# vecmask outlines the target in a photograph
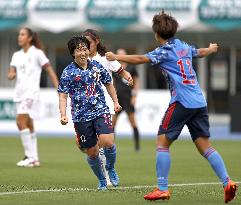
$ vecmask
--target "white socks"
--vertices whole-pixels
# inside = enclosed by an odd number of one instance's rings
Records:
[[[32,146],[33,148],[32,143],[31,134],[29,129],[24,129],[20,131],[20,136],[24,150],[24,153],[26,157],[34,159],[33,158],[33,153]]]
[[[106,158],[104,153],[104,149],[102,148],[100,148],[99,151],[99,156],[101,161],[101,165],[104,175],[106,178],[107,184],[108,186],[112,184],[111,183],[109,177],[109,176],[105,167],[106,163]]]
[[[39,160],[38,157],[37,139],[35,131],[34,133],[30,133],[30,131],[28,128],[20,131],[20,136],[24,150],[24,153],[26,157],[36,160]]]
[[[36,133],[34,132],[32,133],[31,134],[32,144],[32,148],[34,160],[38,160],[37,161],[39,160],[38,153],[37,138]]]

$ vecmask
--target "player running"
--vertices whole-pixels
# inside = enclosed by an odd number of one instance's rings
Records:
[[[101,64],[107,71],[112,77],[112,73],[116,73],[119,76],[123,78],[128,82],[128,86],[132,86],[133,85],[133,81],[132,77],[129,72],[127,72],[121,64],[117,61],[108,61],[105,56],[105,54],[107,51],[106,47],[104,46],[100,37],[100,36],[96,30],[90,29],[88,29],[84,31],[83,35],[89,40],[90,44],[90,52],[89,56],[91,60],[95,60]],[[105,99],[110,111],[110,113],[113,117],[115,115],[114,106],[114,104],[104,85],[102,87],[104,91]],[[102,167],[104,171],[107,181],[107,185],[111,185],[105,166],[106,166],[106,158],[104,154],[104,149],[100,148],[99,152],[102,164]]]
[[[88,61],[89,55],[90,44],[86,37],[82,36],[80,37],[72,37],[68,43],[69,52],[75,60],[65,68],[62,74],[58,88],[59,96],[59,105],[61,117],[61,124],[65,125],[68,123],[68,119],[66,115],[66,107],[68,94],[71,99],[72,113],[72,119],[74,123],[76,134],[76,141],[81,151],[85,152],[87,155],[87,160],[89,165],[97,177],[99,181],[98,189],[103,190],[107,190],[107,185],[106,178],[102,169],[99,154],[99,145],[104,148],[104,153],[106,157],[106,168],[111,182],[113,186],[117,186],[119,183],[119,178],[114,168],[116,160],[116,146],[114,143],[114,137],[110,112],[105,100],[104,92],[101,85],[104,84],[114,103],[114,108],[115,112],[120,111],[121,107],[118,102],[115,89],[112,83],[112,78],[103,66],[96,61]]]
[[[209,139],[210,135],[209,130],[209,124],[207,107],[207,103],[205,99],[198,83],[195,71],[192,65],[192,57],[204,57],[216,52],[219,46],[215,43],[210,43],[209,48],[201,48],[197,49],[178,39],[174,38],[176,32],[178,27],[178,23],[175,18],[163,12],[153,16],[153,23],[152,28],[155,34],[155,39],[161,44],[158,48],[144,55],[116,55],[110,52],[106,54],[108,60],[118,60],[133,64],[152,63],[152,65],[159,65],[159,68],[163,71],[167,78],[171,94],[171,101],[159,128],[157,140],[156,157],[156,169],[158,184],[158,188],[143,197],[147,200],[159,200],[157,199],[167,200],[171,197],[168,188],[168,178],[171,162],[169,148],[173,142],[177,139],[185,125],[187,125],[193,141],[201,155],[207,159],[215,173],[223,184],[224,190],[224,200],[226,204],[234,198],[237,188],[237,184],[231,180],[227,172],[225,165],[221,156],[212,146]]]
[[[17,112],[16,121],[20,134],[20,136],[24,150],[25,155],[24,159],[18,162],[16,166],[25,167],[36,167],[40,166],[37,145],[37,138],[34,127],[34,118],[38,112],[38,107],[40,88],[40,79],[42,70],[46,70],[50,78],[54,87],[58,88],[58,80],[56,75],[48,59],[42,50],[42,45],[37,33],[33,32],[30,28],[26,27],[20,29],[18,36],[18,45],[22,48],[13,54],[12,59],[10,63],[10,67],[8,71],[8,79],[12,80],[16,78],[15,91],[14,98],[14,102],[16,102],[16,108]]]

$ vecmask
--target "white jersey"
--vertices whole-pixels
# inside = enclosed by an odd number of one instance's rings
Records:
[[[91,59],[94,60],[95,60],[101,64],[108,72],[112,77],[112,72],[116,72],[118,73],[122,71],[124,69],[118,61],[108,61],[105,56],[101,56],[97,53],[98,54]],[[114,104],[106,89],[107,88],[103,85],[102,84],[103,91],[104,89],[105,98],[107,105],[108,106],[110,110],[110,114],[115,114],[114,108]]]
[[[26,99],[34,99],[32,100],[38,99],[39,95],[40,87],[40,80],[42,68],[49,64],[49,60],[46,56],[43,51],[39,49],[34,46],[31,46],[26,53],[22,49],[14,53],[11,60],[10,67],[14,67],[16,70],[17,75],[15,89],[14,100],[15,102],[19,102]]]

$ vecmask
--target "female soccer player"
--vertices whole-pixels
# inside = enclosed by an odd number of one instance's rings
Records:
[[[170,193],[168,190],[168,178],[171,160],[170,159],[169,147],[178,137],[185,124],[188,127],[193,141],[201,155],[207,159],[216,174],[222,183],[224,188],[224,196],[225,203],[229,202],[235,197],[235,193],[237,189],[237,184],[230,180],[229,176],[222,158],[216,150],[212,146],[209,140],[209,122],[208,117],[207,104],[197,81],[197,77],[192,65],[192,57],[204,57],[217,51],[218,45],[210,43],[209,47],[197,49],[178,39],[173,38],[178,28],[178,23],[175,18],[163,12],[153,16],[153,23],[152,28],[155,34],[155,39],[161,44],[158,48],[144,55],[116,55],[110,52],[106,54],[108,60],[118,60],[133,64],[152,63],[152,65],[159,65],[160,69],[166,74],[171,93],[171,101],[159,128],[157,140],[156,159],[156,169],[158,180],[158,188],[143,197],[147,200],[156,200],[160,199],[164,200],[170,198]]]
[[[58,80],[56,75],[48,59],[42,50],[42,45],[37,33],[33,32],[30,28],[25,27],[20,30],[18,36],[18,45],[22,48],[13,54],[12,59],[10,63],[10,67],[8,71],[8,79],[12,80],[16,78],[14,101],[16,102],[16,106],[17,114],[16,121],[20,134],[20,136],[24,150],[25,155],[24,159],[18,162],[16,166],[27,167],[33,167],[40,166],[40,163],[38,155],[36,134],[34,128],[34,116],[38,112],[37,107],[39,97],[41,72],[43,68],[48,74],[53,84],[57,89],[58,85]]]
[[[111,182],[113,186],[117,186],[119,182],[119,178],[114,168],[114,165],[116,161],[116,147],[114,143],[114,137],[110,112],[105,100],[104,92],[101,85],[104,84],[114,103],[114,108],[115,112],[119,112],[121,108],[118,101],[114,86],[113,86],[111,77],[107,71],[101,64],[96,61],[88,61],[89,55],[90,44],[86,37],[83,36],[79,37],[72,37],[68,43],[69,52],[75,60],[65,68],[62,74],[58,88],[59,96],[59,105],[61,117],[61,122],[64,126],[68,121],[66,114],[66,107],[68,94],[71,99],[72,113],[72,120],[73,120],[77,137],[76,141],[80,149],[88,155],[87,160],[91,168],[99,181],[98,189],[103,190],[107,189],[107,185],[106,178],[102,169],[99,154],[99,146],[103,147],[106,158],[106,167]]]
[[[86,29],[83,34],[89,40],[90,44],[90,52],[89,56],[91,60],[95,60],[101,64],[108,72],[112,77],[112,72],[116,73],[127,81],[129,86],[133,86],[133,80],[129,72],[126,71],[118,61],[108,61],[105,56],[105,54],[107,51],[106,47],[103,44],[101,40],[100,36],[96,30],[90,29]],[[103,88],[107,104],[110,110],[110,113],[113,117],[115,115],[114,106],[113,102],[106,89],[104,85],[103,84]],[[103,167],[107,180],[107,185],[111,185],[110,181],[109,180],[107,172],[105,168],[106,163],[106,159],[102,148],[100,148],[100,155]]]

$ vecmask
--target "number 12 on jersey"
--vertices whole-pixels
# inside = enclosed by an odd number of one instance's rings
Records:
[[[187,85],[188,84],[193,84],[197,83],[195,81],[195,79],[189,79],[187,78],[187,74],[185,71],[184,63],[182,59],[179,59],[177,62],[178,66],[179,65],[182,77],[183,78],[182,83]],[[185,62],[185,65],[189,66],[188,67],[188,71],[186,72],[189,72],[190,75],[192,75],[192,70],[191,63],[189,59],[188,58]]]

